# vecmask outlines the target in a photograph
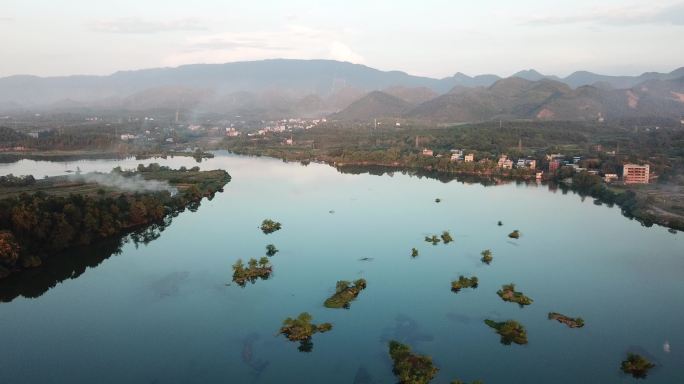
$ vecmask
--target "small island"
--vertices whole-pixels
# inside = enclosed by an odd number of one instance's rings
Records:
[[[404,384],[426,384],[430,382],[438,372],[438,368],[434,367],[431,357],[412,353],[410,347],[397,341],[392,340],[389,344],[389,353],[393,363],[393,371],[399,379],[399,383]]]
[[[553,312],[548,313],[548,320],[555,320],[561,323],[566,325],[571,328],[580,328],[584,326],[584,320],[580,317],[575,318],[569,317],[559,313]]]
[[[496,225],[501,226],[503,225],[502,221],[498,221],[498,224]]]
[[[336,293],[324,302],[324,306],[328,308],[343,308],[347,309],[350,307],[350,303],[357,297],[362,290],[366,288],[367,284],[365,279],[359,279],[351,283],[348,281],[338,281],[336,285]]]
[[[512,343],[523,345],[528,343],[526,330],[521,324],[514,320],[509,320],[502,322],[498,322],[488,319],[484,321],[486,325],[496,330],[496,331],[501,337],[500,342],[505,345],[509,345]]]
[[[267,249],[266,255],[270,257],[274,256],[279,250],[272,244],[268,244],[266,247],[266,251]]]
[[[518,239],[520,237],[520,233],[519,230],[515,230],[508,235],[509,238]]]
[[[502,289],[498,290],[497,293],[504,301],[518,303],[521,307],[526,305],[530,305],[533,301],[532,299],[524,295],[523,293],[515,291],[515,286],[512,282],[511,284],[502,285]]]
[[[649,370],[656,366],[645,358],[638,354],[628,353],[626,360],[622,361],[621,366],[621,370],[627,374],[631,374],[635,378],[645,378],[647,375]]]
[[[314,333],[322,333],[330,331],[332,328],[332,323],[324,323],[317,325],[311,323],[312,317],[309,313],[303,312],[296,318],[291,318],[289,317],[283,321],[283,324],[278,333],[286,336],[291,341],[296,341],[300,342],[299,350],[303,352],[310,352],[313,346],[311,339]]]
[[[436,198],[435,201],[436,203],[440,203],[441,201],[441,199],[440,198]]]
[[[254,284],[256,280],[260,278],[265,280],[269,278],[272,272],[272,267],[267,257],[263,257],[258,261],[253,258],[249,259],[246,269],[241,258],[233,265],[233,282],[234,282],[242,287],[244,287],[248,281]]]
[[[434,235],[430,236],[425,236],[425,240],[426,242],[430,242],[434,245],[436,245],[441,241],[439,237],[437,235]]]
[[[270,219],[264,219],[260,227],[264,234],[268,234],[272,233],[281,229],[281,223],[274,221]]]
[[[464,288],[478,288],[478,277],[474,276],[467,278],[461,275],[458,280],[452,281],[451,286],[451,290],[454,292],[458,292]]]
[[[486,264],[489,265],[493,260],[493,258],[491,250],[487,249],[481,252],[482,257],[481,260],[481,261]]]
[[[419,251],[415,248],[412,248],[411,256],[415,258],[416,257],[419,255]]]
[[[448,231],[444,230],[441,236],[441,238],[444,244],[447,244],[453,241],[453,239]]]

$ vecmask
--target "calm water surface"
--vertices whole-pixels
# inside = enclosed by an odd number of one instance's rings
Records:
[[[224,168],[234,177],[223,192],[194,212],[182,212],[157,239],[146,245],[125,244],[119,254],[93,249],[90,264],[88,252],[64,256],[79,271],[70,275],[45,269],[39,284],[20,282],[22,295],[12,299],[17,286],[0,283],[0,294],[7,302],[0,303],[0,383],[394,383],[386,341],[396,339],[409,343],[415,351],[431,355],[441,371],[433,383],[446,383],[455,378],[466,380],[482,379],[487,383],[632,383],[637,381],[620,373],[619,364],[628,350],[641,353],[658,364],[644,383],[684,383],[684,250],[681,233],[674,235],[659,227],[647,228],[622,216],[618,209],[601,206],[572,194],[552,193],[545,187],[509,184],[494,187],[413,177],[400,174],[381,176],[343,174],[326,165],[287,164],[277,160],[220,155],[201,164],[202,169]],[[107,171],[117,165],[130,169],[142,161],[87,161],[63,163],[25,161],[0,165],[0,174],[59,175],[78,167],[83,171]],[[333,322],[332,332],[314,335],[312,353],[298,352],[297,345],[275,335],[284,317],[309,311],[317,322]],[[281,250],[273,259],[274,277],[243,288],[230,285],[232,263],[239,258],[261,257],[270,242]],[[366,278],[369,286],[347,310],[326,309],[321,304],[334,290],[336,280]],[[503,346],[498,336],[482,322],[486,318],[519,320],[528,329],[529,345]],[[495,292],[503,284],[513,282],[535,302],[526,309],[501,301]],[[545,317],[550,310],[585,318],[586,327],[572,330]],[[451,293],[450,282],[462,274],[479,276],[480,288]],[[423,241],[425,235],[437,234],[450,229],[455,242],[433,246]],[[283,230],[266,236],[257,227],[265,217],[283,222]],[[153,160],[172,167],[196,165],[191,158]],[[495,256],[490,267],[479,262],[480,251],[490,248]],[[515,242],[506,237],[515,228],[523,235]],[[411,247],[419,248],[420,257],[410,258]]]

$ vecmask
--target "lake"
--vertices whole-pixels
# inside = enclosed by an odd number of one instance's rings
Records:
[[[388,353],[388,340],[395,339],[407,343],[417,352],[430,355],[440,370],[433,383],[481,379],[486,383],[636,383],[618,368],[628,351],[641,353],[657,364],[644,383],[684,383],[684,251],[682,233],[672,234],[662,227],[647,228],[621,215],[619,208],[596,205],[593,201],[542,186],[511,183],[487,187],[477,183],[449,182],[397,173],[381,175],[339,173],[334,167],[219,154],[199,164],[202,169],[227,169],[233,180],[211,202],[205,199],[197,212],[184,211],[150,243],[92,247],[52,258],[43,269],[0,283],[0,353],[0,383],[396,383]],[[108,171],[115,167],[132,168],[141,163],[157,162],[174,167],[198,165],[190,158],[144,160],[90,160],[67,162],[23,161],[0,165],[0,174],[60,175],[69,170]],[[315,323],[332,322],[332,332],[314,335],[312,352],[298,352],[298,344],[276,335],[284,318],[307,311]],[[233,262],[263,256],[270,242],[281,251],[272,258],[273,276],[242,288],[231,283]],[[368,286],[348,310],[324,308],[322,302],[334,292],[336,281],[366,278]],[[528,345],[502,345],[497,334],[483,323],[484,319],[520,321],[528,330]],[[502,301],[495,292],[504,284],[512,282],[535,302],[524,308]],[[587,326],[576,330],[546,318],[551,311],[584,318]],[[449,284],[460,275],[479,277],[479,288],[452,293]],[[423,237],[449,230],[455,241],[447,245],[426,243]],[[258,227],[266,217],[282,222],[283,229],[265,236]],[[479,260],[481,250],[492,249],[494,261],[486,266]],[[506,237],[515,228],[523,234],[517,241]],[[412,259],[411,248],[418,248],[420,255]]]

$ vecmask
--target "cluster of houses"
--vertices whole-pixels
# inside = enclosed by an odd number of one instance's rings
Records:
[[[450,160],[454,162],[460,161],[469,162],[473,162],[475,158],[474,153],[464,153],[464,151],[460,149],[452,149],[450,152]],[[425,148],[423,149],[421,154],[427,157],[431,157],[435,156],[433,150]],[[438,154],[437,157],[441,157],[443,156]]]
[[[552,175],[562,167],[570,167],[576,172],[586,172],[590,174],[597,175],[600,173],[598,169],[588,169],[579,165],[582,160],[582,156],[574,156],[571,161],[562,154],[557,153],[555,154],[546,154],[546,160],[548,163],[548,172]],[[650,173],[650,168],[648,164],[642,165],[628,163],[623,165],[622,180],[624,184],[648,184],[652,176]],[[537,169],[537,160],[529,157],[514,160],[502,153],[497,162],[497,167],[501,169],[528,169],[534,171],[537,179],[541,179],[545,171]],[[473,153],[466,154],[464,150],[456,149],[452,149],[451,152],[450,160],[455,162],[460,161],[469,162],[473,162],[475,158]],[[619,174],[614,173],[603,173],[602,176],[606,183],[612,183],[620,180]],[[422,156],[431,157],[435,156],[434,151],[428,148],[424,148],[421,152]],[[436,157],[443,157],[439,153]]]
[[[267,125],[253,133],[249,133],[248,136],[263,136],[270,132],[278,133],[287,132],[291,132],[295,130],[307,130],[313,128],[321,123],[324,123],[328,120],[324,118],[320,119],[315,119],[291,118],[289,119],[285,119],[265,122]]]
[[[530,169],[532,170],[536,170],[536,160],[531,158],[519,158],[516,163],[511,159],[509,159],[507,155],[503,154],[500,157],[497,163],[497,166],[502,169],[524,168]]]

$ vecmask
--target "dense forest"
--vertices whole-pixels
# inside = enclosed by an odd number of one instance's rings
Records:
[[[72,194],[65,196],[52,195],[43,191],[21,194],[0,200],[0,277],[4,277],[14,271],[40,265],[45,257],[68,248],[90,244],[98,240],[129,232],[148,224],[160,222],[165,216],[177,213],[188,207],[195,208],[204,196],[211,196],[230,180],[230,176],[224,171],[173,170],[154,164],[147,167],[140,166],[138,172],[120,172],[124,175],[142,174],[147,178],[163,179],[173,184],[184,183],[184,188],[174,195],[167,191],[136,193],[113,192],[100,188],[96,194]]]

